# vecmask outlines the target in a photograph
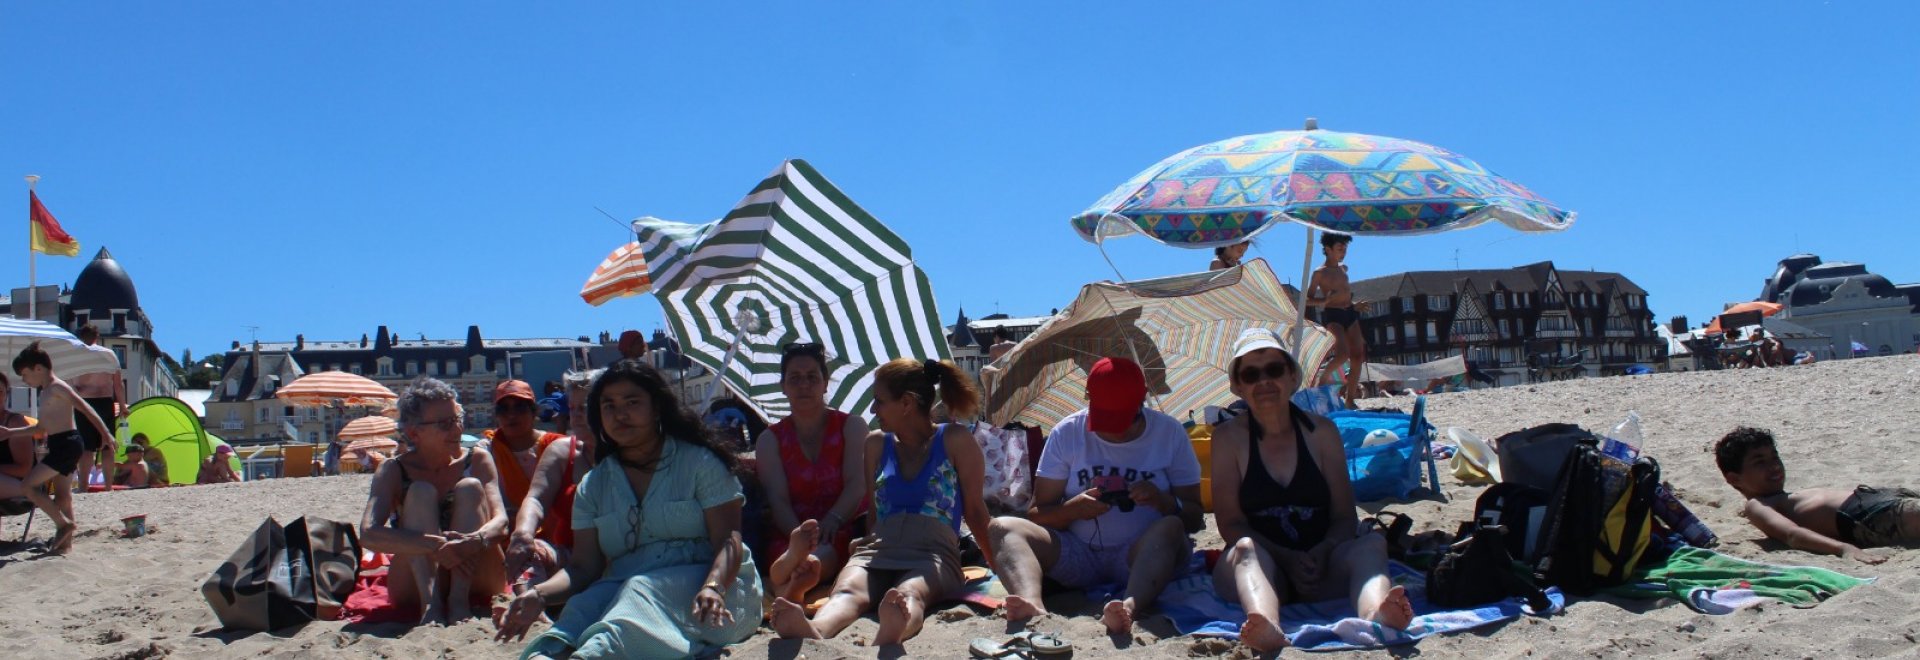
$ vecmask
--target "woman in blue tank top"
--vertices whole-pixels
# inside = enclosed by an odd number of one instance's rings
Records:
[[[872,640],[875,647],[898,644],[920,632],[927,604],[959,595],[962,587],[959,530],[963,521],[978,539],[986,538],[989,517],[983,501],[984,459],[979,445],[963,426],[933,423],[931,413],[937,387],[939,398],[957,417],[972,413],[979,399],[966,374],[949,362],[902,358],[883,364],[875,373],[873,411],[882,430],[869,435],[865,449],[873,505],[869,510],[871,534],[854,542],[853,553],[838,576],[829,599],[810,620],[801,604],[779,597],[770,608],[770,624],[782,638],[831,638],[878,604],[879,629]]]
[[[1288,644],[1278,619],[1282,600],[1310,602],[1348,597],[1359,616],[1397,630],[1409,626],[1414,614],[1403,587],[1393,585],[1386,575],[1386,543],[1380,533],[1360,534],[1341,438],[1333,422],[1293,406],[1290,399],[1302,381],[1301,369],[1271,331],[1255,328],[1240,335],[1229,371],[1233,393],[1246,401],[1250,411],[1218,426],[1213,436],[1212,469],[1216,524],[1229,549],[1215,567],[1214,583],[1220,596],[1240,603],[1249,616],[1241,631],[1241,641],[1259,652],[1273,651]]]

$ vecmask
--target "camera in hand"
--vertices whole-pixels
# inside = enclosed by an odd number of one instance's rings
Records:
[[[1126,490],[1104,490],[1099,497],[1099,501],[1117,508],[1122,512],[1132,512],[1137,504],[1132,498],[1130,492]]]

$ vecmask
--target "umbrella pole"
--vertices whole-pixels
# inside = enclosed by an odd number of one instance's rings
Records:
[[[699,414],[703,415],[715,398],[722,384],[724,377],[737,353],[742,332],[736,332],[724,357],[719,370],[715,375],[715,379],[709,385],[705,398],[699,409]]]
[[[1296,314],[1291,335],[1292,350],[1299,351],[1304,337],[1305,322],[1304,315],[1308,293],[1308,284],[1310,280],[1313,264],[1313,247],[1316,231],[1311,225],[1306,228],[1306,237],[1301,280],[1298,288]]]

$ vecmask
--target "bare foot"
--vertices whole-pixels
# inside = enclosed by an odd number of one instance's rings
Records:
[[[769,624],[782,639],[821,639],[824,638],[808,619],[802,606],[785,598],[776,598],[769,611]]]
[[[1288,646],[1289,642],[1279,624],[1258,613],[1248,614],[1246,623],[1242,627],[1240,633],[1240,642],[1259,653],[1278,651]]]
[[[798,564],[790,574],[790,578],[784,589],[776,593],[796,602],[804,603],[808,601],[807,594],[820,583],[824,567],[818,557],[807,555],[800,560]]]
[[[1403,586],[1396,585],[1392,587],[1378,608],[1372,614],[1362,617],[1395,630],[1405,630],[1412,622],[1414,615],[1410,600]]]
[[[1048,614],[1042,601],[1037,600],[1031,601],[1021,596],[1011,595],[1005,601],[1005,619],[1011,622],[1020,622]]]
[[[48,547],[49,554],[64,555],[70,552],[73,546],[77,530],[77,525],[70,524],[56,527],[56,532]]]
[[[1122,635],[1130,635],[1134,622],[1134,608],[1132,598],[1121,600],[1114,600],[1107,602],[1103,609],[1102,622],[1106,627],[1109,634]]]
[[[447,614],[445,606],[440,603],[433,603],[426,606],[418,625],[423,626],[444,626],[447,622]]]
[[[885,646],[903,643],[905,639],[917,634],[920,622],[918,618],[921,605],[916,597],[896,588],[888,591],[880,604],[877,612],[880,625],[873,639],[873,646]]]
[[[775,589],[775,593],[796,600],[801,600],[806,589],[811,589],[812,584],[807,585],[798,595],[794,595],[790,586],[806,559],[810,559],[820,540],[820,530],[817,520],[807,520],[802,522],[790,533],[788,549],[769,566],[768,578]],[[814,581],[818,583],[817,566]]]

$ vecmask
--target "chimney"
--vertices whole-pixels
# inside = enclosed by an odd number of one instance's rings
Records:
[[[361,348],[366,348],[368,345],[369,339],[367,334],[363,333],[359,344]]]
[[[484,348],[483,339],[478,325],[470,325],[467,330],[466,342],[465,347],[469,356],[481,353]]]
[[[1685,315],[1678,315],[1671,318],[1669,329],[1674,334],[1683,334],[1687,332],[1689,328],[1688,319]]]
[[[242,344],[236,340],[232,340],[230,350],[239,350]]]
[[[250,373],[256,380],[260,375],[260,344],[257,340],[253,340],[251,347]]]
[[[296,334],[296,340],[295,351],[299,351],[304,350],[304,334]]]
[[[374,348],[376,354],[385,354],[391,350],[393,340],[387,326],[383,325],[377,327]]]

